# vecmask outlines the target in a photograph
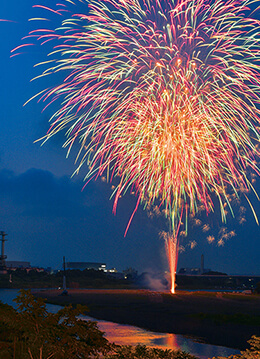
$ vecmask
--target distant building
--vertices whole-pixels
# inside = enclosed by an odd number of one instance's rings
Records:
[[[212,269],[204,269],[203,273],[201,273],[201,268],[181,268],[178,273],[178,274],[187,275],[199,275],[207,273],[212,271],[210,270]]]
[[[200,268],[181,268],[178,273],[178,274],[187,275],[199,275],[200,273]]]
[[[107,271],[105,263],[87,262],[66,262],[65,264],[65,268],[68,269],[76,269],[80,270],[91,269],[98,270]]]
[[[201,275],[205,273],[211,272],[211,269],[204,268],[204,256],[202,253],[201,258],[200,268],[181,268],[178,273],[178,274],[189,275]]]
[[[21,269],[29,268],[31,267],[30,262],[22,261],[6,261],[6,266],[8,269],[12,269],[23,268]]]
[[[106,273],[117,273],[117,272],[116,268],[107,269],[106,265],[105,263],[89,262],[66,262],[65,265],[65,269],[78,270],[90,270],[92,269],[105,272]]]

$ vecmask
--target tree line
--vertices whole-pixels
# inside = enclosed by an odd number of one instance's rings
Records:
[[[36,298],[31,294],[30,290],[20,290],[19,294],[15,300],[17,307],[16,309],[6,304],[0,303],[0,359],[162,359],[199,359],[188,353],[182,351],[166,350],[155,348],[150,348],[144,345],[132,346],[120,346],[109,342],[105,337],[105,333],[99,330],[96,321],[85,320],[79,316],[86,313],[87,307],[79,305],[73,307],[70,305],[61,309],[56,313],[51,313],[47,310],[44,298]],[[250,341],[251,348],[238,355],[228,357],[228,359],[251,359],[260,358],[260,338],[253,336]],[[217,359],[224,359],[222,356]]]

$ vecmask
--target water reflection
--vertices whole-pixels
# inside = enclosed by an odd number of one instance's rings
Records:
[[[98,320],[98,326],[101,331],[105,332],[105,336],[109,341],[119,345],[135,345],[140,344],[164,349],[181,350],[194,355],[202,359],[207,359],[216,356],[222,356],[226,357],[233,354],[239,354],[238,350],[206,344],[198,343],[190,339],[183,336],[169,333],[159,333],[147,331],[140,328],[128,325],[124,325],[106,321]],[[17,307],[13,300],[18,294],[18,290],[0,289],[0,299],[2,302]],[[63,307],[57,305],[47,304],[47,308],[49,312],[55,313]],[[96,320],[87,316],[86,316],[81,317],[87,320]]]
[[[105,336],[109,341],[119,345],[135,345],[140,344],[164,349],[181,350],[194,355],[202,359],[207,359],[216,356],[227,356],[240,353],[238,350],[217,346],[199,343],[195,342],[192,340],[183,336],[169,333],[159,333],[147,331],[133,326],[104,321],[98,321],[98,326],[100,330],[105,332]]]

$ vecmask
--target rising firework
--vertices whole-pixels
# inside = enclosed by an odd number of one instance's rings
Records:
[[[127,0],[79,1],[64,0],[53,9],[37,5],[62,17],[61,25],[56,29],[42,29],[32,32],[31,36],[42,42],[53,40],[55,45],[49,61],[50,65],[41,76],[49,75],[64,70],[66,74],[64,82],[41,93],[42,100],[51,102],[61,97],[62,103],[51,119],[51,126],[45,140],[62,131],[66,131],[65,147],[70,151],[75,142],[80,143],[77,159],[79,164],[76,172],[84,165],[88,165],[86,180],[105,174],[110,180],[119,176],[119,182],[114,191],[114,212],[119,198],[129,190],[137,195],[136,210],[139,205],[150,206],[157,202],[171,222],[171,232],[166,240],[172,276],[172,291],[174,291],[174,275],[177,263],[178,237],[180,226],[190,214],[195,215],[201,205],[207,213],[213,210],[217,198],[224,222],[226,215],[226,207],[230,207],[229,194],[247,193],[253,187],[247,171],[258,171],[256,160],[258,156],[257,145],[259,139],[260,61],[260,23],[257,19],[253,0],[214,0]],[[66,12],[66,4],[72,13]]]

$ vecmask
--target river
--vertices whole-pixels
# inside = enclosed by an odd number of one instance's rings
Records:
[[[170,333],[160,333],[148,331],[134,326],[118,324],[116,323],[95,319],[87,316],[82,316],[82,318],[96,321],[100,330],[105,332],[105,337],[111,342],[121,345],[134,345],[141,344],[153,347],[158,347],[164,349],[182,350],[194,355],[202,359],[206,359],[218,356],[226,357],[227,356],[240,353],[238,350],[204,343],[199,343],[191,339],[184,336]],[[18,294],[18,290],[14,289],[0,289],[0,300],[4,303],[11,305],[15,307],[13,300]],[[47,304],[47,307],[50,312],[57,312],[61,307],[57,305]]]

